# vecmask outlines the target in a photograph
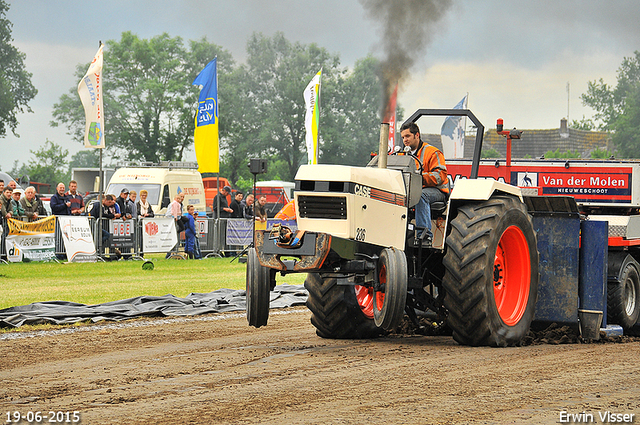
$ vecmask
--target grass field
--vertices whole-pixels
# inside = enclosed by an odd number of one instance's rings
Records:
[[[246,265],[240,263],[236,260],[231,263],[231,258],[212,258],[200,260],[165,260],[163,254],[145,256],[154,262],[154,270],[142,270],[142,261],[125,261],[93,263],[22,263],[0,264],[0,309],[45,301],[66,301],[87,304],[96,304],[145,295],[159,296],[170,294],[181,298],[191,293],[207,293],[221,288],[244,289]],[[302,284],[307,274],[292,274],[284,277],[277,275],[277,284]]]

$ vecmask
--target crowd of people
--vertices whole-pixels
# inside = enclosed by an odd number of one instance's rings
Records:
[[[34,221],[39,219],[48,215],[43,203],[41,199],[36,195],[36,191],[34,187],[30,186],[25,189],[23,193],[17,189],[17,184],[13,179],[5,185],[5,181],[0,179],[0,226],[6,220],[11,218],[29,221]]]
[[[232,191],[230,186],[224,186],[222,190],[214,197],[213,202],[212,209],[216,218],[238,218],[253,219],[254,215],[254,195],[250,192],[245,199],[242,192],[236,192],[230,205],[227,200],[227,196],[231,194]],[[255,213],[256,221],[266,224],[267,217],[266,206],[267,199],[265,195],[261,195],[255,208]],[[220,212],[218,214],[218,207]]]
[[[105,194],[85,212],[85,203],[82,195],[77,192],[77,181],[71,180],[67,191],[65,184],[61,182],[56,186],[56,190],[50,199],[51,214],[56,216],[75,215],[86,215],[96,218],[100,217],[104,218],[102,225],[102,247],[112,247],[112,236],[109,230],[109,219],[137,219],[154,216],[153,207],[148,203],[148,190],[141,190],[139,194],[126,188],[122,189],[119,196]],[[16,189],[18,185],[13,180],[6,184],[0,178],[0,226],[7,219],[12,218],[30,222],[35,221],[48,215],[43,202],[36,194],[36,189],[31,185],[22,192]],[[262,195],[254,204],[254,195],[250,193],[245,198],[243,192],[237,192],[229,205],[227,197],[232,191],[229,186],[225,186],[214,199],[213,206],[214,218],[243,218],[249,220],[256,219],[256,229],[266,228],[267,215],[266,208],[266,196]],[[184,194],[179,192],[167,208],[166,217],[174,217],[177,233],[185,232],[185,251],[190,258],[201,258],[195,221],[199,217],[194,205],[187,205],[185,214],[183,208]],[[120,252],[116,249],[116,253],[121,256]]]

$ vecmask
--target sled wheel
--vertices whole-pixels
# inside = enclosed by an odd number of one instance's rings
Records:
[[[395,248],[385,248],[381,254],[378,263],[378,284],[374,286],[373,308],[374,322],[378,327],[387,330],[393,330],[401,321],[404,315],[407,293],[407,283],[408,279],[406,258],[403,252]]]
[[[246,309],[248,324],[257,328],[266,325],[268,320],[270,300],[270,269],[261,265],[258,260],[255,248],[249,248],[247,255],[246,288]]]
[[[359,339],[372,338],[380,335],[381,329],[376,327],[372,316],[368,317],[363,310],[358,298],[355,287],[350,285],[338,285],[337,279],[332,277],[324,278],[318,273],[309,273],[304,285],[308,292],[307,306],[312,313],[311,322],[316,329],[317,335],[324,338],[347,339]],[[362,297],[365,298],[366,287],[362,287]],[[369,296],[371,308],[374,300]]]
[[[619,282],[609,283],[607,288],[608,292],[607,297],[607,318],[609,323],[620,325],[626,332],[635,326],[640,314],[640,280],[638,271],[632,263],[627,263],[624,267],[620,276]]]
[[[454,339],[460,344],[473,345],[509,346],[518,344],[527,333],[534,316],[539,276],[536,238],[532,223],[525,206],[517,197],[497,196],[486,201],[460,206],[451,224],[451,232],[446,241],[447,249],[444,260],[445,270],[443,284],[446,294],[444,302],[449,314],[447,321],[453,332]]]

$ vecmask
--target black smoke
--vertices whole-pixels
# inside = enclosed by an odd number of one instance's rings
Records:
[[[426,51],[437,29],[436,23],[446,14],[452,4],[452,0],[360,0],[368,16],[381,25],[380,43],[383,53],[380,72],[383,85],[383,104],[382,109],[386,106],[396,83],[401,86],[410,73],[413,66]],[[381,110],[381,116],[384,116],[385,111]]]

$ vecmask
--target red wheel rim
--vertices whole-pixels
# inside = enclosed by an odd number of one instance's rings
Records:
[[[530,288],[531,267],[528,243],[521,229],[515,226],[510,226],[503,233],[498,244],[495,257],[493,274],[494,296],[498,312],[505,325],[514,326],[520,321],[526,311]]]
[[[357,301],[362,311],[367,318],[373,319],[373,288],[359,285],[354,286]]]

